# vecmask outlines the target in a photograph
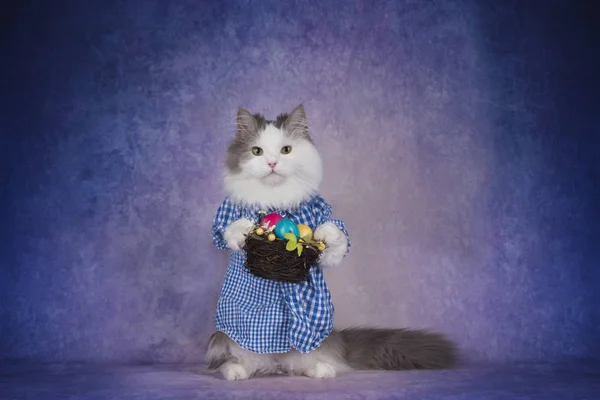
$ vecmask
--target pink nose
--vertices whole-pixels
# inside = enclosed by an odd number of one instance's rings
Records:
[[[273,169],[274,169],[277,163],[275,162],[269,162],[268,165]]]

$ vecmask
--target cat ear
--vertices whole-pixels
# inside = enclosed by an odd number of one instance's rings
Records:
[[[309,138],[308,130],[308,126],[306,114],[302,103],[292,110],[286,120],[286,127],[289,133],[292,137],[305,138]]]
[[[236,119],[237,123],[237,134],[242,136],[254,133],[258,130],[258,124],[256,120],[252,114],[247,110],[241,107],[238,110]]]

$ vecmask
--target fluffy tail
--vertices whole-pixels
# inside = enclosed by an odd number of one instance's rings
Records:
[[[455,344],[442,334],[419,330],[396,329],[358,328],[352,328],[333,332],[331,338],[339,347],[345,361],[351,368],[360,370],[371,369],[396,370],[419,369],[444,369],[454,367],[458,360],[458,354]]]

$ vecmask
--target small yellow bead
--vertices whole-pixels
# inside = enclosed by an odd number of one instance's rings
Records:
[[[268,240],[270,241],[274,241],[276,237],[275,234],[272,233],[268,235]]]
[[[259,236],[264,234],[264,229],[259,227],[259,228],[256,229],[256,234],[259,235]]]

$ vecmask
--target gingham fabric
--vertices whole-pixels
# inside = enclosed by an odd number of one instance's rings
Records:
[[[242,250],[231,253],[229,265],[222,288],[214,319],[216,330],[223,332],[243,348],[258,353],[285,353],[293,348],[304,354],[315,350],[330,333],[333,327],[334,306],[321,269],[317,265],[311,268],[308,280],[301,283],[290,283],[270,281],[253,275],[246,270],[244,265],[246,253]],[[297,224],[306,224],[313,230],[321,224],[330,221],[340,228],[348,238],[348,248],[350,248],[350,239],[343,222],[332,218],[332,208],[319,194],[295,208],[286,210],[270,209],[262,209],[268,213],[275,212],[291,220]],[[214,244],[221,250],[229,250],[223,236],[226,227],[231,223],[241,218],[247,218],[257,223],[259,207],[241,207],[227,198],[218,209],[214,219],[212,235]]]

